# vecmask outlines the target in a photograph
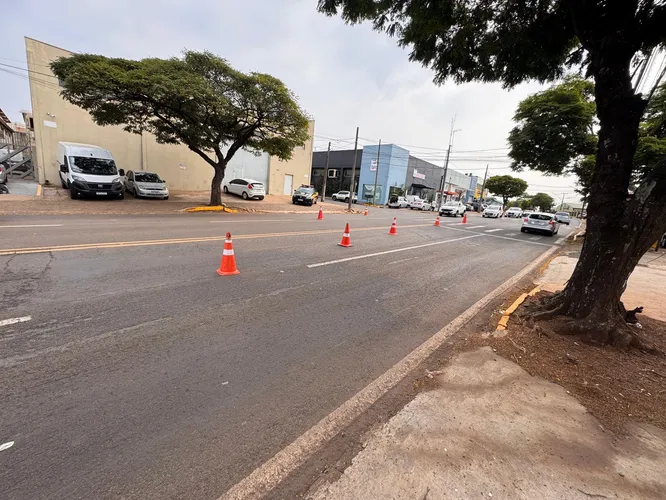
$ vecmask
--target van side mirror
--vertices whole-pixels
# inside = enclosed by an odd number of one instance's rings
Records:
[[[120,169],[118,170],[119,176],[125,176],[125,172],[124,169]]]
[[[166,180],[162,179],[161,181],[162,183],[166,183]]]
[[[68,172],[68,168],[67,165],[63,165],[65,164],[61,165],[60,166],[60,172],[66,173]]]

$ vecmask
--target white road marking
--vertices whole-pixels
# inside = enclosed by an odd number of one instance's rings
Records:
[[[10,448],[14,445],[14,441],[10,441],[0,445],[0,451],[3,451]]]
[[[314,268],[334,264],[356,260],[372,257],[395,253],[437,245],[460,241],[481,236],[480,234],[476,235],[429,243],[379,252],[378,252],[356,256],[307,265],[308,268]]]
[[[552,247],[552,244],[544,243],[534,241],[530,241],[526,239],[517,238],[513,238],[505,236],[502,236],[494,234],[476,233],[482,236],[503,239],[535,245],[538,245]],[[450,230],[466,232],[471,233],[475,233],[475,232],[460,228],[446,227]]]
[[[64,225],[62,224],[35,224],[33,225],[6,225],[0,226],[0,228],[27,228],[46,227],[61,227]]]
[[[476,225],[474,226],[465,226],[469,229],[478,228],[482,228],[487,226],[485,225]]]
[[[492,229],[484,231],[487,233],[490,233],[504,230],[502,228],[498,228],[496,229]]]
[[[532,236],[534,237],[530,237],[529,240],[540,240],[543,238],[540,236]]]
[[[23,316],[25,317],[20,317],[12,318],[4,320],[0,320],[0,327],[5,326],[6,326],[18,323],[30,321],[33,318],[30,316]]]
[[[218,500],[238,500],[262,497],[275,488],[279,483],[308,459],[395,386],[424,361],[450,337],[475,316],[494,299],[508,290],[536,268],[558,248],[552,246],[519,272],[482,298],[450,323],[424,342],[395,365],[364,388],[255,470],[221,496]]]
[[[291,219],[249,219],[247,220],[237,220],[233,221],[223,220],[212,220],[208,222],[213,223],[226,223],[224,224],[233,223],[241,223],[264,222],[296,222]],[[316,218],[312,220],[317,220]],[[297,222],[302,222],[301,220]]]
[[[511,232],[513,233],[507,233],[506,236],[517,236],[518,234],[519,233],[515,233]]]

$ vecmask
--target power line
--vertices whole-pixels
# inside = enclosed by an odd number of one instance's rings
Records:
[[[45,76],[56,79],[58,78],[52,74],[50,74],[44,73],[29,69],[11,65],[3,63],[0,63],[0,66],[4,66],[10,68],[19,70],[24,71],[29,73],[33,73]]]

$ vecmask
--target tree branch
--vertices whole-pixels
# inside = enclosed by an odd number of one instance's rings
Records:
[[[165,125],[171,129],[175,136],[179,138],[188,148],[197,154],[202,158],[214,168],[217,168],[218,164],[214,161],[200,149],[192,144],[187,137],[180,133],[179,129],[172,124],[169,120],[153,110],[156,117],[162,121]]]

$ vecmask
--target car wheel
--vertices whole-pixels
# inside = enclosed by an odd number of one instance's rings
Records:
[[[67,189],[67,186],[63,180],[61,178],[61,185],[63,189]]]
[[[124,199],[124,192],[122,192],[117,198],[120,200]]]
[[[78,193],[75,187],[71,185],[70,186],[70,198],[73,199],[77,199],[78,195]]]
[[[549,232],[548,235],[549,236],[551,237],[554,236],[555,233],[553,232]]]
[[[317,200],[315,200],[314,202],[315,206],[317,204]]]
[[[520,229],[521,233],[525,233],[528,231],[524,228],[522,228]]]
[[[260,196],[259,199],[260,201],[264,199],[264,196]]]
[[[347,203],[349,202],[349,198],[348,197],[344,199],[344,202]]]
[[[140,194],[139,196],[138,191],[135,187],[132,193],[135,198],[138,199],[140,198]]]
[[[228,194],[229,191],[227,186],[223,186],[223,192],[226,194]]]
[[[248,196],[247,192],[244,191],[242,194],[242,198],[245,200],[249,199],[248,198]]]
[[[167,196],[163,198],[165,199],[163,200],[168,200],[169,198],[169,196]]]

